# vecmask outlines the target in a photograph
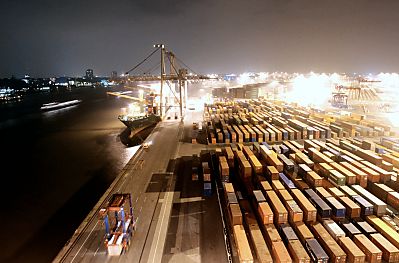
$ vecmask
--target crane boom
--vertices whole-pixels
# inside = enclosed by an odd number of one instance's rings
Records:
[[[123,94],[122,94],[115,92],[107,92],[108,96],[109,95],[125,98],[138,101],[141,102],[145,101],[146,100],[135,97]]]

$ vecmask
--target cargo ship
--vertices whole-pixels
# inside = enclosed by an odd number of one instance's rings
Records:
[[[161,117],[156,114],[156,107],[153,106],[154,100],[155,95],[152,93],[147,96],[145,100],[147,109],[143,110],[138,104],[134,104],[129,105],[128,113],[127,111],[125,114],[118,115],[118,119],[128,127],[130,131],[130,138],[131,138],[140,132],[150,127],[154,126],[161,121]]]
[[[58,102],[53,102],[45,104],[44,103],[40,109],[43,111],[47,111],[59,109],[76,105],[80,103],[82,101],[80,100],[70,100],[72,101]]]
[[[131,137],[135,135],[141,131],[147,128],[156,124],[161,121],[161,119],[158,115],[152,114],[134,116],[125,114],[118,116],[118,119],[127,126],[130,130],[131,131],[130,136]]]

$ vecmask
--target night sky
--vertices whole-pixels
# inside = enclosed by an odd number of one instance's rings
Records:
[[[278,0],[272,1],[240,0],[136,0],[79,0],[60,1],[54,0],[0,0],[0,77],[19,76],[28,73],[34,77],[61,75],[82,76],[86,68],[93,68],[96,75],[109,75],[112,70],[122,73],[136,64],[150,52],[154,43],[162,42],[189,66],[199,73],[224,73],[249,71],[328,72],[397,72],[399,68],[398,50],[399,46],[399,0]]]

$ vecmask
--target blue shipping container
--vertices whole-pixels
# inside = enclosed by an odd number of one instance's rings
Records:
[[[206,183],[204,183],[204,190],[203,194],[204,196],[208,196],[208,197],[212,195],[212,184],[208,182]]]

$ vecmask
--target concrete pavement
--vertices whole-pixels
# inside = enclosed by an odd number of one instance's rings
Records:
[[[179,262],[183,259],[188,262],[227,262],[223,238],[222,224],[216,196],[206,199],[202,198],[202,183],[191,181],[191,167],[190,158],[194,152],[198,154],[207,146],[184,143],[184,134],[191,125],[191,120],[187,121],[185,126],[178,120],[171,119],[159,123],[150,136],[145,140],[152,143],[148,150],[140,149],[124,169],[83,223],[71,240],[59,254],[53,262]],[[136,230],[133,235],[129,250],[119,256],[109,256],[103,243],[105,231],[102,221],[98,220],[98,210],[105,205],[107,200],[116,192],[130,192],[132,196],[134,215],[137,220]]]

